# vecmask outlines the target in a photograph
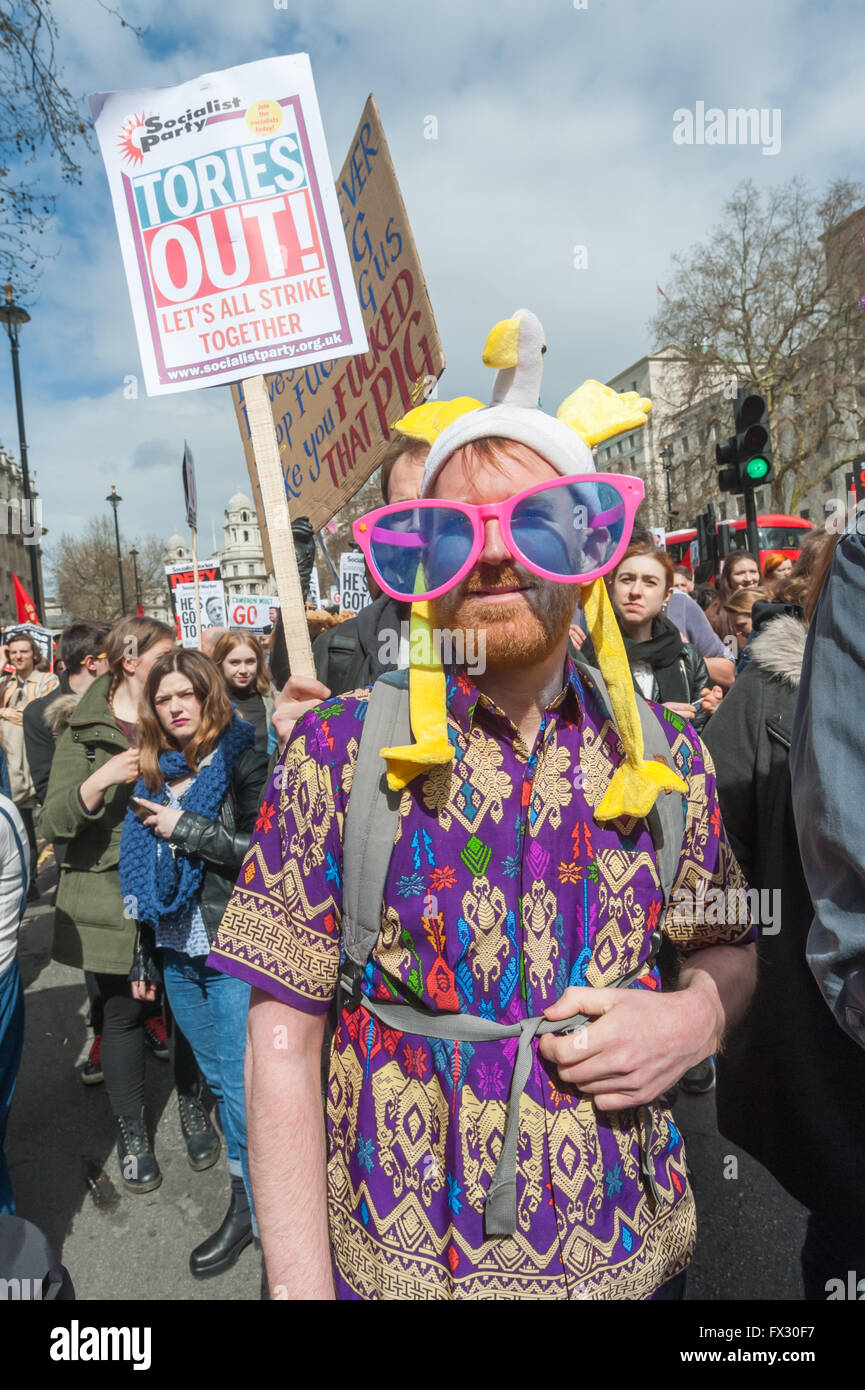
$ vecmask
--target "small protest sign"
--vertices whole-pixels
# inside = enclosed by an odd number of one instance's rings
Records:
[[[345,553],[340,556],[340,599],[342,608],[356,613],[373,601],[367,585],[365,560],[360,552],[354,551]]]
[[[278,619],[280,603],[278,596],[272,596],[233,594],[228,602],[228,625],[230,629],[251,634],[258,637],[267,636],[272,632]]]
[[[190,528],[197,529],[197,491],[193,458],[188,445],[185,441],[182,464],[183,482],[187,516],[187,523]]]
[[[317,532],[374,472],[388,443],[391,425],[432,390],[446,363],[418,254],[375,101],[370,95],[337,182],[337,195],[369,345],[368,351],[347,361],[333,360],[280,371],[265,377],[284,477],[285,493],[293,516],[307,516]],[[242,384],[231,387],[258,513],[266,564],[270,569],[267,532],[251,441],[245,389]]]
[[[4,630],[2,634],[2,643],[9,644],[16,636],[23,635],[32,637],[45,660],[51,662],[53,647],[53,635],[50,629],[31,623],[18,623]]]
[[[90,96],[91,110],[108,177],[147,390],[153,396],[232,382],[296,362],[318,362],[366,351],[366,341],[308,57],[298,54],[271,58],[207,74],[170,88],[143,88]]]
[[[185,647],[196,647],[198,643],[195,597],[195,572],[190,565],[175,565],[166,567],[178,641]],[[219,565],[204,565],[198,567],[198,573],[202,631],[212,627],[228,627],[224,586]]]

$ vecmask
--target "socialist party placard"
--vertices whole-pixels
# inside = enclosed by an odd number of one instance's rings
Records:
[[[175,87],[95,94],[89,100],[107,172],[148,394],[159,395],[229,382],[297,363],[312,363],[366,351],[367,343],[349,258],[308,57],[302,54],[262,60],[200,77]]]

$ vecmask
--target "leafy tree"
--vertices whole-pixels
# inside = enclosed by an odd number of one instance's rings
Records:
[[[33,165],[43,148],[57,160],[62,181],[73,185],[81,182],[80,152],[95,152],[95,140],[85,110],[64,84],[56,52],[60,36],[49,0],[0,0],[0,89],[4,95],[0,107],[0,278],[13,281],[19,296],[33,289],[44,254],[36,243],[55,209],[56,197],[33,182]],[[141,32],[100,0],[101,7],[116,16],[121,24],[141,37]]]
[[[673,429],[688,429],[705,447],[705,456],[689,461],[699,477],[672,479],[674,492],[699,505],[717,492],[713,442],[733,433],[731,400],[737,383],[766,397],[776,460],[771,504],[778,510],[796,511],[813,488],[860,452],[865,425],[862,384],[865,355],[865,321],[860,300],[865,282],[863,189],[848,180],[834,180],[819,196],[796,179],[761,193],[749,179],[736,188],[707,240],[674,258],[675,274],[652,326],[658,344],[675,345],[671,415]]]
[[[64,533],[49,552],[58,603],[67,618],[116,621],[122,614],[116,544],[112,516],[92,516],[81,536],[74,537]],[[153,536],[135,541],[144,612],[158,617],[170,607],[163,561],[164,544]],[[130,543],[121,535],[121,551],[127,614],[135,614],[136,604],[133,564],[129,557]]]

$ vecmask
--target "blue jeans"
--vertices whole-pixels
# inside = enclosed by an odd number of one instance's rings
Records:
[[[218,1103],[231,1175],[242,1176],[252,1210],[252,1192],[249,1176],[244,1081],[244,1067],[250,986],[238,979],[208,967],[204,956],[190,957],[167,948],[161,952],[165,989],[173,1015],[192,1048],[200,1068]]]
[[[21,1059],[24,1033],[24,995],[16,957],[0,976],[0,1214],[15,1215],[16,1211],[4,1147],[7,1123]]]

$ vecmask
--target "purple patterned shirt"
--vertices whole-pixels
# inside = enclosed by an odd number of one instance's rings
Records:
[[[517,1041],[449,1042],[387,1028],[363,1007],[342,1011],[331,1051],[327,1101],[329,1221],[337,1296],[364,1299],[497,1298],[648,1299],[690,1262],[696,1221],[681,1135],[663,1105],[601,1113],[537,1054],[521,1105],[517,1162],[517,1230],[513,1236],[487,1238],[483,1226],[484,1201],[500,1150]],[[416,778],[403,793],[379,936],[364,983],[370,998],[416,1000],[425,1007],[506,1022],[540,1014],[570,983],[604,987],[646,961],[635,988],[660,989],[659,976],[648,956],[663,904],[649,829],[640,819],[598,825],[592,816],[624,751],[601,698],[569,660],[564,689],[546,710],[533,751],[503,712],[460,671],[448,676],[448,720],[455,761]],[[269,787],[250,848],[209,961],[306,1013],[325,1013],[336,991],[340,952],[342,828],[367,702],[365,691],[322,703],[299,722]],[[688,783],[681,865],[662,930],[682,952],[754,939],[747,915],[700,911],[708,887],[742,904],[744,884],[722,828],[711,760],[689,724],[661,711],[675,766]],[[640,1168],[646,1159],[655,1173],[655,1194]]]

